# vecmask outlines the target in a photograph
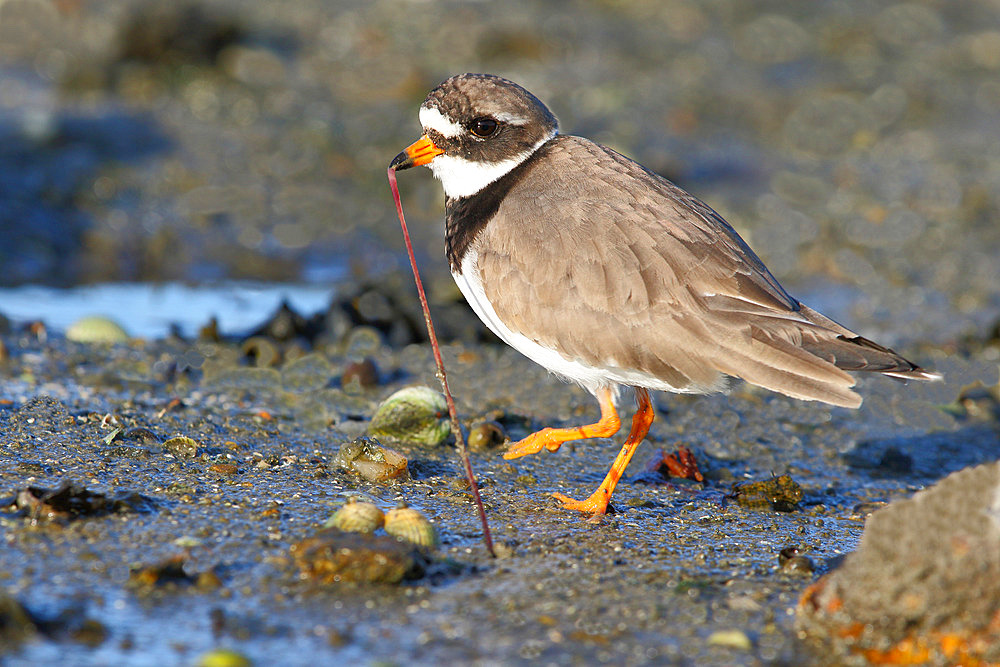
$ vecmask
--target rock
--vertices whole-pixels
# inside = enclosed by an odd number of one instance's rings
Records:
[[[169,439],[163,443],[164,449],[178,458],[190,458],[195,456],[198,450],[199,446],[198,442],[187,436],[179,435]]]
[[[184,567],[188,559],[186,555],[176,555],[151,565],[135,565],[130,568],[128,583],[131,587],[146,590],[169,584],[191,585],[197,581],[197,577],[187,573]]]
[[[859,653],[872,662],[899,664],[975,664],[1000,662],[1000,521],[1000,463],[992,463],[956,472],[932,487],[871,514],[857,550],[846,557],[841,566],[808,588],[799,606],[798,625],[811,638],[836,651],[840,657]]]
[[[110,496],[67,482],[55,489],[32,486],[17,490],[14,504],[21,515],[29,517],[34,521],[63,521],[102,516],[114,513],[145,513],[153,510],[156,506],[151,499],[134,492],[120,492]]]
[[[5,593],[0,592],[0,654],[5,649],[21,643],[37,635],[38,629],[36,621],[30,612],[15,598]]]
[[[719,646],[746,651],[752,650],[753,645],[746,633],[740,630],[721,630],[712,633],[707,640],[707,645]]]
[[[373,358],[369,357],[368,357],[348,363],[344,369],[341,379],[341,386],[347,391],[355,393],[375,387],[378,383],[378,370]]]
[[[343,582],[372,583],[398,583],[405,578],[412,579],[422,576],[427,564],[426,557],[412,545],[389,537],[353,532],[344,532],[334,528],[326,528],[290,547],[292,555],[303,576],[323,584]]]

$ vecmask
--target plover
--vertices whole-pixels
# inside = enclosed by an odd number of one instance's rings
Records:
[[[791,397],[853,408],[862,404],[849,371],[867,371],[904,379],[930,380],[938,376],[829,319],[789,295],[735,230],[710,207],[664,178],[608,148],[584,138],[559,134],[557,119],[543,103],[518,84],[490,74],[463,74],[451,77],[430,92],[418,111],[424,135],[391,161],[396,171],[425,164],[441,182],[446,196],[446,252],[453,277],[473,310],[498,337],[546,369],[582,386],[598,399],[602,415],[596,423],[573,428],[545,428],[512,445],[504,455],[508,459],[557,448],[569,440],[614,436],[620,426],[617,408],[620,387],[633,387],[638,406],[627,439],[602,484],[583,502],[555,493],[567,508],[604,514],[613,490],[654,419],[649,389],[699,394],[722,390],[733,376]]]

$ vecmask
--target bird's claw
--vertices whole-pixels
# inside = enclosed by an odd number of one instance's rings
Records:
[[[609,499],[609,495],[600,488],[594,494],[587,499],[582,501],[576,500],[558,492],[553,492],[551,496],[562,502],[564,508],[588,513],[596,517],[602,517],[607,511]]]

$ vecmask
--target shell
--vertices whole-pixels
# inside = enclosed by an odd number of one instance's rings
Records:
[[[450,426],[447,407],[444,397],[438,392],[423,386],[406,387],[394,393],[381,403],[374,414],[368,432],[377,437],[408,443],[433,446],[441,443],[448,437]]]
[[[352,495],[342,507],[337,510],[324,525],[324,527],[335,527],[346,532],[356,532],[370,534],[383,525],[385,518],[383,512],[375,504],[359,501]]]
[[[67,340],[84,343],[118,343],[127,341],[130,337],[120,324],[109,318],[101,316],[87,316],[76,321],[67,328],[66,335]]]
[[[179,435],[169,439],[163,443],[163,447],[169,452],[178,457],[185,458],[195,457],[200,444],[190,437],[183,435]]]
[[[363,437],[343,445],[338,452],[334,460],[335,465],[355,473],[371,482],[382,483],[398,478],[404,479],[408,476],[407,459],[402,454],[382,445],[375,439]]]
[[[483,421],[475,424],[470,428],[467,440],[469,448],[478,452],[487,451],[498,447],[507,441],[508,437],[502,426],[495,421]]]
[[[386,533],[398,539],[408,541],[422,547],[433,548],[437,546],[438,540],[435,528],[420,512],[409,507],[405,503],[401,503],[396,508],[386,513],[384,526]]]
[[[249,658],[236,651],[228,649],[215,649],[202,655],[198,660],[195,667],[251,667],[252,663]]]
[[[735,500],[738,505],[755,510],[768,509],[784,512],[791,512],[798,508],[798,503],[803,499],[803,492],[801,487],[791,476],[784,474],[767,480],[735,484],[731,493],[728,497]]]

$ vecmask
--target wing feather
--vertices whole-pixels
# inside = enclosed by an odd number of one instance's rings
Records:
[[[478,266],[486,295],[504,324],[542,345],[561,350],[565,357],[594,366],[635,369],[663,380],[679,391],[701,391],[719,386],[720,374],[730,375],[791,396],[853,407],[860,403],[852,377],[842,370],[871,370],[914,378],[925,372],[891,351],[864,339],[793,299],[733,229],[707,205],[629,159],[585,139],[563,136],[548,152],[546,169],[535,169],[512,190],[477,240]]]

